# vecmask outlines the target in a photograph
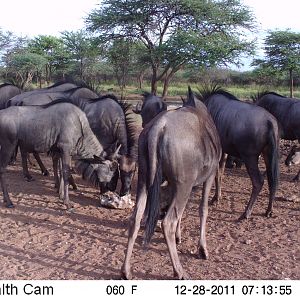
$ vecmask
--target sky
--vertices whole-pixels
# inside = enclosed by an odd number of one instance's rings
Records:
[[[0,28],[4,31],[12,31],[15,35],[24,37],[27,36],[31,38],[40,35],[50,35],[59,36],[61,31],[75,31],[84,28],[84,18],[94,9],[98,7],[100,0],[18,0],[0,0],[1,7],[0,12]]]
[[[0,12],[0,28],[4,31],[12,31],[15,35],[32,38],[39,35],[50,35],[59,36],[61,31],[76,31],[84,28],[84,20],[93,9],[97,8],[102,0],[4,0],[0,0],[1,7]],[[295,32],[300,32],[300,0],[241,0],[241,2],[248,6],[252,10],[257,22],[259,26],[259,31],[255,34],[260,41],[259,46],[268,30],[283,30],[290,29]]]
[[[0,14],[0,28],[14,32],[17,35],[32,37],[39,35],[54,35],[59,36],[60,32],[65,31],[75,31],[84,27],[84,19],[91,11],[99,5],[100,0],[4,0],[0,0],[1,5]],[[290,28],[294,31],[300,31],[300,0],[240,0],[252,9],[260,26],[261,32],[265,32],[269,30]]]

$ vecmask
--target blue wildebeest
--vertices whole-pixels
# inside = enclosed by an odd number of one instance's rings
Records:
[[[9,100],[6,107],[20,105],[25,98],[27,100],[25,101],[30,101],[30,96],[43,93],[62,92],[77,87],[77,85],[72,83],[64,82],[59,82],[48,87],[40,89],[36,89],[31,91],[27,91],[13,97]],[[38,104],[44,104],[42,103],[35,103]]]
[[[46,96],[45,97],[39,96],[36,97],[36,95],[40,95],[44,93],[58,92],[62,92],[69,89],[73,88],[77,86],[73,83],[65,82],[58,82],[46,88],[23,92],[21,95],[16,93],[14,97],[12,97],[8,100],[7,100],[2,108],[6,108],[11,106],[24,105],[39,105],[48,103],[51,99]],[[38,153],[33,152],[33,156],[34,156],[40,168],[43,175],[48,177],[49,173],[45,167],[40,158]],[[26,157],[26,161],[22,160],[23,166],[23,171],[25,179],[29,181],[33,180],[32,176],[30,176],[27,166],[24,170],[24,164],[27,163],[27,158],[28,154],[24,154]],[[17,148],[13,156],[13,161],[15,161],[17,153]]]
[[[170,184],[169,207],[162,224],[164,235],[167,243],[173,266],[175,276],[181,279],[188,278],[180,263],[176,248],[176,236],[178,232],[179,222],[184,210],[193,187],[203,184],[203,192],[199,210],[200,214],[200,231],[199,254],[206,259],[208,255],[206,244],[205,229],[208,210],[208,196],[217,171],[221,153],[221,146],[216,128],[204,104],[201,109],[195,107],[195,99],[189,88],[188,100],[185,107],[163,112],[147,124],[141,133],[139,139],[138,163],[139,167],[138,174],[137,201],[129,226],[128,246],[124,263],[122,267],[122,276],[128,279],[132,278],[130,263],[134,243],[137,236],[143,214],[145,218],[145,244],[149,243],[158,219],[160,210],[160,186],[163,178]]]
[[[165,101],[164,102],[162,98],[147,92],[143,92],[143,99],[142,103],[138,103],[133,111],[136,113],[141,115],[142,119],[142,127],[143,127],[149,122],[158,114],[163,111],[167,111],[167,105]]]
[[[13,97],[22,93],[22,90],[16,86],[12,85],[14,84],[5,83],[0,85],[0,110],[6,108],[7,106],[7,102]]]
[[[271,113],[277,119],[279,127],[279,134],[281,139],[288,140],[298,140],[300,143],[300,103],[299,99],[289,98],[278,94],[273,92],[269,92],[265,91],[267,92],[259,93],[253,97],[255,104],[265,109]],[[293,181],[298,181],[300,174],[300,170],[293,179]]]
[[[69,208],[68,180],[70,171],[71,157],[76,157],[76,159],[84,160],[85,164],[89,163],[98,164],[92,168],[93,172],[97,172],[98,183],[109,182],[114,174],[117,166],[115,154],[108,159],[101,144],[90,129],[89,124],[84,113],[74,105],[64,100],[58,100],[42,106],[16,106],[10,107],[5,110],[0,111],[0,176],[3,193],[3,197],[7,207],[13,206],[8,193],[5,176],[5,171],[11,155],[16,146],[19,144],[21,148],[28,152],[46,153],[51,152],[57,155],[62,160],[62,177],[64,193],[64,204]],[[94,177],[89,171],[90,177]]]
[[[219,133],[221,141],[223,153],[222,158],[220,176],[222,176],[224,169],[226,154],[241,158],[244,162],[252,183],[252,192],[247,206],[244,212],[239,219],[249,218],[256,200],[262,188],[264,180],[258,167],[258,160],[261,153],[263,155],[266,167],[269,189],[269,202],[266,214],[268,217],[272,215],[273,202],[278,185],[279,170],[278,159],[279,142],[277,121],[269,112],[262,108],[239,100],[231,94],[218,87],[214,87],[211,89],[203,89],[198,96],[204,103],[207,107],[215,123]],[[220,198],[220,185],[216,190],[214,201],[218,202]]]
[[[96,136],[101,142],[108,155],[115,151],[115,143],[121,146],[120,150],[119,165],[121,185],[120,192],[121,199],[124,199],[124,202],[130,201],[131,185],[137,158],[137,135],[133,120],[130,115],[130,107],[127,103],[121,102],[113,95],[105,95],[99,96],[88,88],[80,87],[64,92],[69,97],[70,101],[84,111],[86,115],[92,130]],[[108,186],[109,190],[115,191],[118,179],[118,171],[112,181]]]

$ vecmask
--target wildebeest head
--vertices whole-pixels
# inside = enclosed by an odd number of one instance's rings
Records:
[[[101,187],[101,191],[104,192],[102,188],[110,183],[116,172],[118,172],[118,153],[120,145],[113,154],[109,155],[104,151],[98,156],[95,155],[94,158],[88,159],[81,159],[76,162],[76,169],[81,173],[84,180],[90,181],[93,185]]]
[[[291,149],[285,161],[285,163],[287,166],[296,165],[300,163],[300,148],[295,145],[291,148]]]
[[[141,115],[142,119],[142,127],[143,127],[148,123],[157,115],[161,112],[167,110],[167,105],[163,100],[161,97],[158,97],[150,93],[145,92],[143,95],[144,99],[142,104],[138,103],[134,111],[136,113]]]

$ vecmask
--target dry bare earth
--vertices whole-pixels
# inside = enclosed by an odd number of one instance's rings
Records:
[[[70,191],[70,198],[75,206],[75,213],[67,212],[58,199],[53,187],[53,179],[40,176],[38,168],[31,169],[36,182],[24,182],[19,163],[15,166],[10,166],[8,172],[9,191],[16,208],[12,209],[5,208],[2,202],[0,209],[1,226],[0,245],[0,279],[120,279],[120,270],[124,257],[127,240],[127,222],[132,210],[111,210],[100,207],[97,190],[88,186],[77,176],[79,191]],[[226,170],[223,193],[223,200],[218,207],[210,207],[207,228],[208,248],[210,255],[207,261],[197,259],[197,244],[199,239],[198,194],[193,194],[184,215],[182,225],[182,243],[178,248],[183,266],[192,279],[300,279],[300,203],[291,201],[293,195],[299,196],[299,183],[292,183],[291,180],[298,169],[294,167],[288,170],[281,160],[281,180],[274,209],[274,216],[268,219],[263,216],[267,206],[268,191],[266,182],[254,209],[251,219],[241,223],[235,222],[243,211],[250,195],[251,187],[245,168],[238,170]],[[168,251],[161,232],[157,232],[153,238],[147,252],[140,246],[142,238],[140,234],[135,246],[132,262],[134,279],[172,279],[173,274]],[[44,158],[50,167],[50,158]]]

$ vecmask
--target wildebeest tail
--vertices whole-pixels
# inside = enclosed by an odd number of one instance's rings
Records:
[[[161,157],[159,147],[161,138],[157,135],[153,140],[149,139],[153,142],[150,146],[148,144],[148,164],[149,176],[147,202],[144,216],[146,220],[145,229],[144,241],[144,245],[147,245],[150,241],[154,233],[155,229],[160,213],[160,188],[162,180],[162,174]]]
[[[277,190],[279,178],[279,163],[278,150],[279,152],[278,145],[278,135],[275,131],[273,124],[269,121],[268,122],[268,135],[269,144],[267,152],[267,157],[269,164],[268,162],[267,171],[268,183],[270,191],[271,194],[275,195],[276,190]]]

